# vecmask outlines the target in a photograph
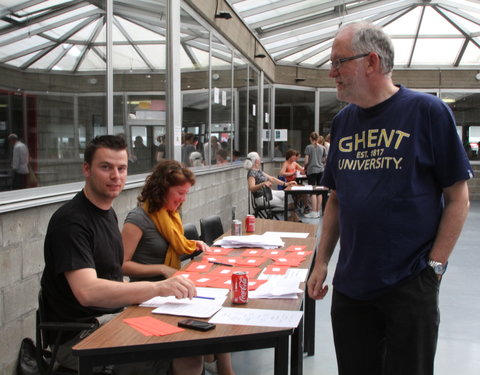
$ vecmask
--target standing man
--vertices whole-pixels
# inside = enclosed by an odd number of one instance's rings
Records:
[[[84,155],[83,173],[85,177],[85,187],[74,198],[56,211],[49,222],[44,246],[45,266],[41,281],[42,291],[49,320],[56,321],[90,322],[103,315],[119,312],[124,305],[140,303],[155,296],[168,296],[173,295],[179,298],[192,298],[196,293],[193,283],[184,277],[174,277],[160,282],[123,282],[122,268],[123,256],[123,246],[116,215],[112,207],[112,202],[121,192],[126,181],[128,160],[127,145],[124,139],[118,136],[107,135],[94,138],[87,147]],[[80,332],[61,345],[57,357],[60,364],[68,368],[76,369],[78,364],[77,358],[72,355],[71,349],[86,333]]]
[[[453,114],[442,101],[431,95],[412,91],[393,84],[391,76],[394,59],[393,46],[388,36],[380,29],[368,22],[346,25],[338,32],[332,47],[330,76],[335,79],[338,99],[351,103],[335,117],[332,125],[331,144],[322,184],[333,189],[326,208],[315,266],[308,282],[308,294],[315,299],[322,299],[329,289],[325,284],[328,264],[337,242],[340,238],[340,253],[334,277],[331,314],[339,375],[366,375],[389,374],[428,375],[433,373],[439,321],[438,295],[441,278],[467,215],[469,204],[467,180],[472,177],[472,171],[456,131]]]
[[[8,136],[9,142],[13,149],[12,156],[12,161],[11,165],[13,174],[12,187],[13,190],[19,189],[23,189],[27,187],[27,179],[29,172],[28,168],[29,160],[29,154],[27,146],[22,142],[18,140],[18,136],[13,133]]]

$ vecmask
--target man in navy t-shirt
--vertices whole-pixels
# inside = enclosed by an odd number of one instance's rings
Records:
[[[335,117],[332,125],[331,144],[322,184],[332,189],[323,221],[322,233],[315,266],[308,282],[308,294],[315,299],[322,299],[329,290],[325,283],[328,263],[339,239],[340,253],[333,281],[332,320],[339,375],[385,374],[432,375],[439,323],[438,294],[441,278],[467,215],[469,203],[466,179],[472,178],[472,170],[457,134],[453,115],[448,107],[436,97],[394,85],[391,78],[394,56],[391,40],[381,29],[368,23],[356,23],[343,27],[338,33],[333,44],[330,76],[335,79],[338,99],[351,103]]]

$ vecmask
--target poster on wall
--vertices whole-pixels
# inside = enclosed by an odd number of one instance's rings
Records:
[[[279,141],[287,141],[288,139],[288,129],[275,129],[274,133],[275,131],[274,141],[278,142]]]

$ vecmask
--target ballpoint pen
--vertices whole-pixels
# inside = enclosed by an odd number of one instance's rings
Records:
[[[214,264],[219,265],[231,267],[233,266],[232,264],[224,263],[214,261],[210,261],[208,262]]]

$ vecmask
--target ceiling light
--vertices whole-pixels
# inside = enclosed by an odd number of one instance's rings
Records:
[[[230,12],[226,11],[221,11],[215,14],[215,18],[225,19],[227,20],[232,18],[232,16]]]
[[[480,73],[477,73],[475,77],[477,81],[478,79],[480,82]]]
[[[267,56],[262,52],[257,52],[257,41],[255,38],[255,52],[254,57],[257,58],[264,58]]]
[[[297,82],[301,82],[305,81],[305,78],[303,78],[299,77],[298,72],[298,65],[296,68],[296,76],[295,81]]]

